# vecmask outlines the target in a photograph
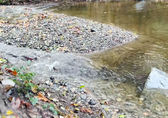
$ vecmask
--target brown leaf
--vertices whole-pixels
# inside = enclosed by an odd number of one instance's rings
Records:
[[[6,71],[14,76],[17,76],[18,72],[17,74],[16,70],[12,71],[11,69],[7,68],[5,68]]]
[[[13,89],[13,86],[7,85],[5,87],[5,92],[9,91],[12,87]]]
[[[38,99],[46,102],[50,102],[49,101],[43,94],[39,92],[38,95],[39,96],[36,96]]]
[[[22,104],[24,105],[28,108],[32,107],[31,106],[31,104],[22,100],[21,103]]]
[[[90,109],[82,107],[80,110],[81,112],[86,113],[93,114],[93,111]]]

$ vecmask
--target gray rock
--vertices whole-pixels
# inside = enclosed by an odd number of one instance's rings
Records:
[[[168,89],[168,74],[167,73],[160,70],[156,68],[152,68],[152,70],[149,76],[145,85],[145,89]]]
[[[91,101],[87,102],[91,105],[96,105],[96,101],[92,99],[89,100]]]

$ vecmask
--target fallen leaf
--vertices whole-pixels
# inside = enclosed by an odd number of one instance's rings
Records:
[[[12,108],[14,109],[18,109],[20,107],[21,103],[20,99],[18,97],[16,100],[14,96],[12,99],[11,105],[12,103]]]
[[[22,104],[24,105],[28,108],[32,107],[31,106],[31,104],[22,100],[21,103]]]
[[[11,69],[7,68],[4,69],[9,73],[13,72],[12,71]]]
[[[5,63],[8,61],[2,58],[0,58],[0,64]]]
[[[80,110],[81,112],[86,113],[93,114],[93,111],[90,109],[82,107]]]
[[[83,85],[79,87],[81,88],[80,89],[84,88],[86,86]]]
[[[119,115],[119,118],[126,118],[126,116],[124,115]]]
[[[31,100],[29,101],[33,104],[31,105],[36,105],[38,103],[38,99],[39,98],[33,97],[29,99]]]
[[[6,115],[11,115],[15,113],[11,110],[8,110],[6,113]]]
[[[32,93],[37,93],[37,91],[38,87],[36,86],[35,86],[30,89],[34,92]]]
[[[8,99],[11,103],[13,97],[10,96]]]
[[[70,105],[77,107],[80,105],[78,104],[74,104],[76,103]]]
[[[15,70],[10,73],[14,76],[17,76],[17,74],[16,70]]]
[[[16,70],[12,71],[11,69],[7,68],[5,68],[6,71],[14,76],[17,76],[18,72],[17,74]]]
[[[39,92],[38,95],[39,96],[36,96],[38,99],[46,102],[50,102],[49,101],[43,94]]]
[[[3,118],[6,118],[6,116],[4,115],[0,116]]]
[[[8,85],[6,86],[5,87],[5,92],[9,91],[12,87],[13,89],[13,86]]]

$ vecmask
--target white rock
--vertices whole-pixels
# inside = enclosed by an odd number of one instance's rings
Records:
[[[152,70],[149,76],[145,85],[145,88],[148,89],[168,89],[168,74],[167,73],[160,70],[156,68],[152,68]]]
[[[7,86],[7,85],[14,86],[15,86],[15,82],[14,84],[13,80],[9,79],[5,79],[3,80],[2,81],[2,85]]]

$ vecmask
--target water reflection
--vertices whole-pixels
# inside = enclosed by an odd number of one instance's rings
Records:
[[[138,11],[142,11],[144,8],[146,4],[146,1],[141,1],[135,4],[136,11],[137,10]]]
[[[95,60],[96,64],[102,65],[107,67],[119,73],[120,74],[129,78],[133,78],[137,80],[144,80],[150,71],[152,67],[156,67],[164,71],[168,71],[168,13],[168,4],[159,3],[145,2],[109,2],[81,3],[67,9],[59,11],[59,12],[74,16],[77,16],[94,20],[104,23],[113,24],[135,32],[140,35],[139,39],[123,46],[112,49],[99,54],[95,54],[90,57]]]

